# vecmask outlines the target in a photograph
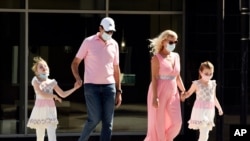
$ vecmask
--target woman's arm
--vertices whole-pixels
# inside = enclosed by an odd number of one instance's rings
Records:
[[[186,90],[181,77],[179,74],[176,79],[178,88],[179,88],[182,93],[184,93]]]
[[[153,56],[151,60],[151,82],[153,93],[153,99],[152,104],[156,109],[158,106],[158,102],[159,98],[158,100],[157,89],[157,80],[159,76],[159,61],[157,57],[155,56]]]

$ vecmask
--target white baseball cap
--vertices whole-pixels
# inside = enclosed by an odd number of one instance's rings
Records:
[[[104,30],[107,31],[116,31],[115,28],[115,24],[113,19],[109,17],[104,17],[106,18],[103,18],[100,24],[102,27],[103,25]]]

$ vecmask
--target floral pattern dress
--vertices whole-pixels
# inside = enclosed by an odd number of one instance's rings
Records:
[[[33,109],[32,109],[30,117],[27,124],[27,127],[34,129],[41,127],[43,127],[45,128],[52,125],[53,126],[57,127],[58,123],[57,114],[57,112],[54,100],[52,99],[45,98],[40,95],[35,91],[36,95],[35,103]],[[33,77],[32,82],[31,80],[32,87],[34,83],[36,80],[39,84],[40,82],[40,89],[45,92],[51,94],[53,94],[53,89],[57,84],[56,80],[52,79],[48,79],[45,81],[40,81],[36,78],[38,77]]]
[[[214,80],[209,80],[208,84],[206,85],[202,83],[201,82],[200,80],[196,80],[192,82],[196,85],[197,85],[196,98],[192,109],[190,121],[189,119],[188,123],[189,125],[187,126],[191,129],[195,129],[194,130],[202,128],[208,128],[210,131],[215,126],[214,122],[215,110],[215,99],[216,81]]]

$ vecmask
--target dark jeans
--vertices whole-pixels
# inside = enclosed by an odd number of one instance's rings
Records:
[[[112,130],[113,126],[113,122],[115,103],[115,99],[116,93],[115,84],[91,84],[87,83],[89,84],[84,84],[84,93],[86,102],[87,110],[88,117],[80,137],[78,141],[87,141],[92,131],[93,131],[100,121],[102,122],[102,128],[101,132],[100,141],[110,141],[111,139]]]

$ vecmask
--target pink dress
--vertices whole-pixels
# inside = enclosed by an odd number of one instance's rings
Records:
[[[205,85],[200,82],[200,80],[197,80],[192,82],[197,86],[196,97],[192,111],[190,120],[188,122],[189,126],[187,126],[191,129],[194,129],[207,128],[210,130],[215,126],[214,122],[215,110],[215,105],[214,101],[215,97],[216,81],[214,80],[210,80],[208,83],[208,85]]]
[[[36,93],[36,97],[35,104],[33,108],[29,119],[27,125],[27,127],[34,129],[41,127],[47,128],[45,127],[52,126],[57,127],[58,121],[57,117],[57,113],[55,103],[53,99],[47,99],[42,97],[35,92]],[[34,77],[32,80],[32,86],[34,83],[34,81],[38,81],[36,82],[40,83],[40,89],[45,92],[48,93],[53,94],[53,89],[56,84],[57,84],[56,80],[52,79],[48,79],[45,81],[40,82],[37,78],[38,77]]]
[[[167,60],[163,58],[160,54],[156,54],[157,57],[159,61],[159,78],[157,82],[157,93],[159,100],[159,104],[158,108],[154,108],[152,105],[153,92],[152,89],[152,84],[150,84],[148,92],[147,102],[148,118],[148,125],[146,139],[145,137],[144,141],[173,141],[173,140],[179,133],[181,128],[182,122],[180,103],[180,99],[178,90],[177,86],[176,77],[180,72],[180,61],[179,56],[177,53],[171,52],[171,54],[174,58],[174,65],[173,65]]]

